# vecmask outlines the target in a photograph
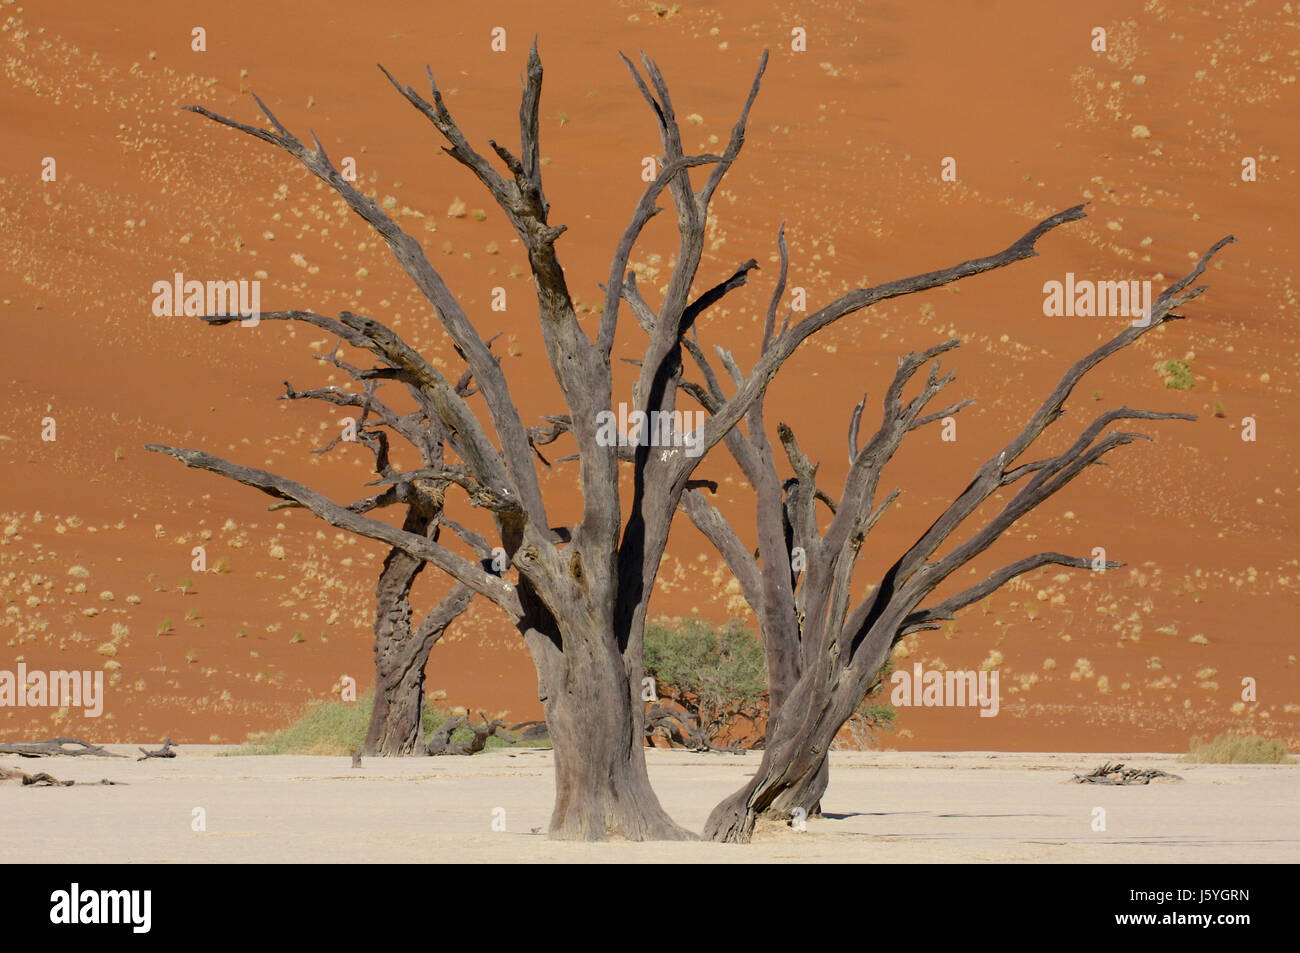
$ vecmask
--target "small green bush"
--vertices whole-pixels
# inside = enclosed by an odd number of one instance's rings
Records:
[[[734,619],[718,627],[698,619],[689,619],[651,621],[645,628],[643,661],[645,673],[655,679],[657,697],[684,709],[696,721],[705,738],[711,741],[728,727],[744,729],[745,720],[753,727],[765,709],[767,684],[764,647],[756,636]]]
[[[766,670],[764,649],[758,638],[735,619],[717,627],[698,619],[657,620],[647,624],[644,639],[644,668],[647,675],[655,678],[659,694],[668,696],[685,691],[698,696],[700,705],[716,709],[738,704],[749,706],[757,704],[766,692]]]
[[[1190,750],[1183,760],[1190,762],[1219,764],[1238,763],[1284,763],[1288,760],[1286,748],[1282,741],[1254,735],[1221,734],[1209,742],[1195,736],[1191,739]]]
[[[1186,361],[1177,359],[1167,359],[1156,363],[1156,370],[1161,376],[1165,387],[1173,389],[1190,389],[1196,385],[1189,366]]]
[[[765,648],[758,636],[734,619],[718,627],[696,618],[649,621],[644,632],[644,672],[655,679],[657,696],[683,708],[695,718],[706,737],[711,740],[728,727],[744,732],[746,719],[753,725],[766,717],[768,698]],[[897,714],[891,705],[874,702],[882,685],[893,670],[892,660],[888,658],[871,685],[869,695],[848,723],[850,737],[860,747],[869,745],[872,731],[892,728]]]

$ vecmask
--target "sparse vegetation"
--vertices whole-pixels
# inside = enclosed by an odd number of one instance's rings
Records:
[[[1266,763],[1273,764],[1289,762],[1286,747],[1282,741],[1255,735],[1235,735],[1226,733],[1218,736],[1208,742],[1197,736],[1192,737],[1189,753],[1182,759],[1189,762],[1215,764]]]
[[[362,746],[369,723],[373,702],[373,694],[364,694],[355,703],[332,700],[315,702],[309,705],[301,717],[287,727],[275,731],[251,735],[243,745],[224,753],[231,756],[292,754],[309,755],[350,756]],[[452,714],[445,709],[426,705],[423,712],[422,729],[426,738]],[[494,736],[487,739],[486,746],[489,750],[502,747],[533,747],[545,744],[525,742],[513,745],[503,739]],[[452,742],[469,742],[473,737],[473,732],[463,725],[452,734]]]
[[[1189,389],[1195,386],[1195,381],[1187,362],[1179,359],[1168,359],[1156,362],[1155,369],[1160,375],[1165,386],[1172,389]]]
[[[718,627],[698,619],[650,621],[645,628],[644,667],[646,675],[654,678],[659,698],[683,708],[694,717],[706,738],[713,739],[725,728],[740,729],[739,722],[747,721],[752,725],[759,718],[767,688],[766,667],[763,646],[755,635],[734,619]]]

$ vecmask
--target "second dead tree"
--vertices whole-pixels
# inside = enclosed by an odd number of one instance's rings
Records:
[[[1111,451],[1148,435],[1107,429],[1120,420],[1194,420],[1195,416],[1122,407],[1099,414],[1062,453],[1019,463],[1045,430],[1063,415],[1066,400],[1087,372],[1143,335],[1182,317],[1175,310],[1205,292],[1206,286],[1188,287],[1204,272],[1211,258],[1234,238],[1226,236],[1206,251],[1189,274],[1167,287],[1153,303],[1147,323],[1132,324],[1071,365],[1025,426],[975,473],[970,483],[855,605],[851,598],[853,570],[867,535],[901,490],[895,489],[876,502],[882,470],[911,431],[960,411],[970,400],[928,412],[929,403],[955,378],[934,362],[918,395],[905,401],[905,386],[923,365],[960,344],[956,338],[903,358],[883,400],[882,424],[861,446],[858,435],[866,397],[854,409],[848,433],[849,468],[839,500],[833,500],[816,486],[817,467],[804,455],[788,425],[777,427],[792,477],[782,482],[764,430],[761,400],[750,411],[747,437],[733,430],[726,443],[755,489],[759,544],[757,555],[744,546],[721,512],[696,488],[683,499],[691,518],[723,555],[761,621],[768,658],[773,707],[762,764],[749,784],[713,809],[704,836],[718,841],[747,842],[759,818],[788,821],[796,809],[814,813],[828,784],[827,754],[838,732],[871,691],[894,646],[908,633],[931,629],[1019,576],[1048,565],[1112,570],[1123,563],[1095,566],[1087,558],[1045,551],[1008,564],[975,585],[925,607],[920,604],[936,588],[998,540],[1012,526]],[[937,558],[935,553],[994,493],[1023,481],[1021,488],[982,526]],[[701,349],[691,349],[707,384],[689,386],[705,406],[717,406],[724,398],[720,383]],[[816,513],[820,500],[832,514],[824,531]],[[775,295],[767,317],[768,335],[774,323]],[[735,364],[724,351],[722,360],[729,370]],[[802,571],[794,566],[795,552],[801,553]]]

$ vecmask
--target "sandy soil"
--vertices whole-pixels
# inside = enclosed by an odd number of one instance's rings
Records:
[[[148,441],[198,447],[304,479],[343,500],[365,495],[366,452],[310,455],[338,426],[338,413],[276,400],[287,378],[300,388],[330,383],[313,356],[334,343],[293,328],[210,329],[150,314],[151,283],[173,276],[248,278],[264,272],[263,306],[373,312],[454,372],[459,361],[384,248],[288,159],[178,108],[193,102],[254,122],[253,90],[300,134],[314,128],[333,155],[356,157],[364,190],[392,201],[487,336],[498,332],[511,385],[535,415],[560,411],[545,369],[518,241],[467,173],[438,152],[435,132],[385,83],[375,61],[416,83],[428,62],[470,139],[514,141],[520,68],[535,33],[546,65],[542,131],[548,193],[575,295],[589,306],[640,189],[640,157],[659,152],[653,122],[615,52],[645,49],[664,68],[694,152],[726,137],[762,47],[774,52],[740,161],[720,192],[702,282],[755,255],[764,270],[701,324],[705,344],[725,343],[747,367],[773,281],[776,227],[787,221],[793,283],[808,287],[811,307],[854,288],[1000,250],[1042,216],[1087,200],[1091,217],[1052,234],[1035,260],[939,292],[875,308],[804,347],[770,392],[768,419],[789,421],[829,487],[840,485],[848,413],[865,390],[873,409],[899,354],[960,335],[953,398],[974,397],[954,444],[918,434],[885,476],[905,490],[864,551],[862,586],[913,540],[1073,360],[1115,330],[1101,318],[1043,318],[1041,284],[1066,275],[1168,281],[1222,234],[1236,234],[1186,315],[1088,378],[1046,450],[1057,450],[1095,410],[1123,405],[1199,414],[1197,423],[1167,422],[1071,486],[972,567],[982,572],[1044,548],[1087,554],[1098,544],[1129,567],[1101,578],[1043,570],[907,646],[909,666],[1001,669],[1002,714],[985,720],[966,710],[908,709],[885,745],[926,749],[1186,751],[1190,736],[1240,728],[1300,743],[1300,670],[1296,657],[1300,442],[1296,399],[1300,27],[1293,2],[893,4],[827,0],[798,11],[810,50],[790,51],[791,5],[775,0],[722,0],[657,18],[643,0],[459,5],[454,16],[403,0],[321,0],[308,16],[296,0],[140,3],[128,22],[113,3],[0,4],[0,107],[6,130],[0,165],[0,312],[6,355],[0,396],[0,668],[106,668],[110,694],[100,722],[52,709],[0,709],[0,737],[174,738],[183,743],[231,742],[282,723],[350,675],[368,684],[372,589],[383,550],[323,529],[302,512],[267,513],[263,496],[142,451]],[[517,638],[489,608],[476,607],[434,651],[428,682],[458,703],[537,718],[535,675]],[[686,524],[675,531],[650,610],[657,615],[748,616],[720,560]],[[669,212],[653,222],[634,264],[653,298],[675,248]],[[722,506],[743,521],[749,497],[722,455],[699,474],[720,479]],[[542,476],[557,525],[577,511],[571,469]],[[1153,362],[1188,357],[1195,388],[1166,390]],[[629,320],[615,357],[632,357],[641,339]],[[488,52],[489,28],[508,27],[508,51]],[[488,309],[491,287],[509,290],[509,312]],[[1094,25],[1108,25],[1108,52],[1088,48]],[[939,181],[942,157],[957,158],[958,182]],[[191,549],[206,544],[209,572],[191,570]],[[1258,159],[1258,181],[1241,182],[1242,157]],[[1258,419],[1259,441],[1239,439],[1244,416]],[[58,441],[39,439],[44,416],[57,418]],[[194,26],[207,29],[207,52],[190,50]],[[57,180],[41,181],[43,158],[57,159]],[[450,217],[456,199],[486,216]],[[426,573],[421,605],[444,584]],[[1258,700],[1240,698],[1245,677],[1257,680]]]
[[[188,746],[177,760],[141,762],[98,759],[45,759],[39,766],[63,779],[125,781],[120,787],[21,788],[12,782],[0,786],[0,855],[10,862],[523,862],[527,861],[632,862],[862,861],[871,863],[1004,861],[1023,862],[1295,863],[1300,860],[1300,765],[1186,765],[1164,754],[1117,755],[1133,767],[1158,767],[1186,780],[1115,788],[1068,783],[1072,775],[1096,768],[1096,754],[906,753],[834,753],[832,785],[824,803],[828,818],[810,820],[804,833],[785,829],[759,834],[751,845],[610,843],[594,845],[553,843],[544,837],[553,791],[550,751],[491,752],[470,758],[370,760],[354,771],[347,759],[298,756],[218,758],[219,746]],[[651,781],[668,811],[687,828],[700,829],[712,805],[739,786],[758,763],[755,753],[743,757],[650,751]],[[207,832],[191,831],[194,807],[205,808]],[[1096,807],[1106,811],[1106,831],[1091,830]],[[33,760],[2,759],[3,765],[33,771]],[[491,829],[495,808],[504,808],[505,831]]]

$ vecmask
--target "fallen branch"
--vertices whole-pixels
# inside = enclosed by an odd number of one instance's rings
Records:
[[[8,754],[34,758],[64,755],[63,756],[75,757],[88,755],[104,757],[125,757],[79,739],[71,738],[55,738],[46,741],[36,742],[23,742],[0,744],[0,754]],[[69,750],[68,745],[81,746]]]
[[[141,761],[153,758],[176,758],[176,751],[172,750],[174,743],[169,737],[164,739],[162,748],[154,751],[148,751],[142,748],[138,748],[144,756],[135,760]]]
[[[425,751],[430,756],[439,756],[472,755],[484,749],[488,738],[497,736],[513,744],[519,740],[504,733],[505,723],[499,719],[489,721],[481,710],[478,715],[483,719],[483,724],[479,726],[469,723],[466,715],[454,715],[445,720],[431,735]],[[473,740],[464,742],[451,742],[451,735],[462,725],[469,727],[474,734]]]
[[[40,772],[34,775],[30,775],[24,772],[0,767],[0,782],[11,780],[20,780],[23,786],[72,786],[78,783],[72,780],[62,781],[44,772]],[[115,786],[120,783],[101,778],[100,782],[80,782],[83,786],[90,785],[100,785]]]
[[[1074,783],[1088,783],[1113,785],[1148,784],[1153,780],[1170,780],[1179,781],[1184,780],[1179,776],[1167,773],[1157,769],[1141,769],[1125,768],[1124,764],[1105,762],[1088,775],[1075,775],[1072,779]]]
[[[743,755],[745,751],[738,741],[724,747],[716,745],[709,739],[696,721],[683,709],[656,704],[645,713],[645,733],[647,737],[657,736],[668,740],[670,744],[696,751],[710,751]]]

